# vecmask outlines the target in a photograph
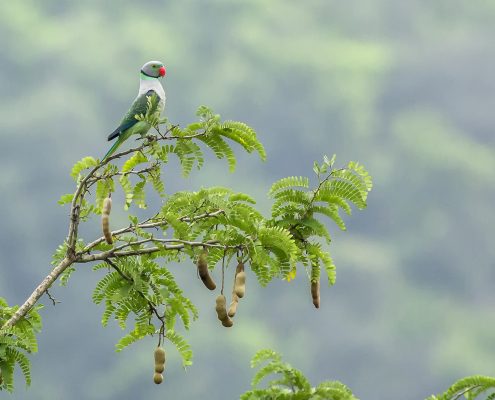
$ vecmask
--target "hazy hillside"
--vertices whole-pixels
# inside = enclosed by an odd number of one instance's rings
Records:
[[[337,285],[322,292],[322,308],[314,310],[303,271],[294,283],[278,282],[261,291],[249,278],[248,293],[234,330],[221,330],[213,314],[213,298],[198,281],[191,265],[176,266],[187,294],[200,305],[200,319],[192,327],[191,337],[196,362],[187,372],[182,371],[177,354],[171,356],[165,385],[152,385],[152,342],[139,344],[118,355],[112,347],[123,333],[116,325],[103,330],[99,324],[102,309],[91,303],[91,291],[98,276],[82,265],[67,288],[56,287],[51,291],[62,303],[53,308],[47,298],[39,354],[33,357],[33,385],[25,392],[20,375],[15,399],[234,399],[248,387],[252,375],[248,361],[257,349],[270,346],[284,354],[285,359],[308,374],[313,383],[326,379],[341,379],[363,400],[420,399],[446,388],[454,379],[471,373],[494,374],[495,361],[495,245],[495,142],[493,132],[495,124],[495,3],[458,0],[396,2],[391,0],[286,2],[282,1],[176,1],[69,2],[22,0],[2,3],[0,15],[0,293],[12,303],[21,302],[50,269],[51,253],[66,235],[67,210],[55,204],[60,195],[73,190],[69,170],[75,161],[87,155],[101,157],[109,146],[106,140],[137,92],[139,67],[149,59],[162,59],[166,65],[167,117],[182,125],[193,119],[197,105],[206,104],[227,119],[241,119],[255,128],[268,153],[268,162],[242,155],[234,175],[226,175],[226,164],[211,157],[207,168],[184,182],[177,171],[167,171],[167,190],[226,184],[251,193],[263,204],[268,204],[265,193],[272,181],[286,175],[310,175],[313,160],[336,153],[341,164],[352,158],[364,163],[376,180],[367,210],[348,218],[348,232],[335,232],[331,248],[337,267]],[[89,222],[88,235],[99,227]]]

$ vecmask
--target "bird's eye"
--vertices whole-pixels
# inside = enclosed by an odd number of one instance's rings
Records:
[[[158,66],[157,65],[153,65],[153,68],[157,68]]]

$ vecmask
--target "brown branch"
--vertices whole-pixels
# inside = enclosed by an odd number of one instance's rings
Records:
[[[164,220],[151,223],[141,223],[137,225],[131,225],[125,228],[122,228],[111,232],[111,236],[116,236],[120,235],[124,233],[129,233],[133,232],[138,228],[144,229],[153,228],[169,224]],[[82,250],[77,254],[79,255],[90,252],[93,248],[100,244],[100,243],[105,242],[105,237],[103,236],[86,245],[83,250]]]
[[[138,170],[132,170],[125,172],[115,172],[107,174],[101,175],[92,176],[90,180],[89,178],[88,188],[90,187],[99,181],[108,179],[112,179],[114,177],[118,176],[135,175],[139,175],[149,173],[149,174],[157,168],[158,163],[156,162],[155,162],[149,167]]]
[[[127,243],[124,245],[96,254],[92,254],[86,255],[82,254],[77,258],[76,262],[83,263],[94,261],[105,261],[110,258],[115,257],[125,257],[133,255],[140,255],[149,254],[165,250],[174,250],[178,251],[183,249],[186,247],[213,247],[227,249],[233,249],[239,246],[226,246],[221,244],[217,241],[209,241],[205,242],[193,241],[187,241],[175,239],[157,239],[151,238],[139,241]],[[150,242],[171,243],[178,243],[176,244],[165,244],[159,247],[147,247],[129,250],[123,250],[124,248],[139,244],[152,243]]]
[[[138,225],[131,225],[125,228],[122,228],[111,232],[111,235],[115,237],[125,233],[130,233],[135,232],[136,228],[143,229],[147,229],[154,228],[167,225],[168,223],[165,219],[157,221],[149,222],[151,220],[147,220],[137,224]],[[199,220],[212,217],[216,217],[224,213],[224,210],[219,209],[213,212],[208,212],[192,217],[184,216],[179,218],[180,221],[185,222],[195,222]],[[105,239],[103,236],[86,245],[84,249],[77,254],[79,255],[90,252],[91,250],[99,244],[105,241]]]

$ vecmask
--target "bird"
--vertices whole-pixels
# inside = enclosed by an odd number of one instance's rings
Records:
[[[151,104],[156,107],[156,113],[161,114],[165,107],[166,97],[164,89],[159,79],[165,76],[166,72],[164,64],[159,61],[148,61],[142,67],[140,71],[140,82],[138,94],[127,113],[124,116],[119,125],[108,137],[108,142],[116,138],[118,139],[111,147],[102,159],[103,162],[114,153],[120,145],[132,135],[137,134],[143,136],[148,132],[151,126],[147,121],[140,121],[134,116],[146,113],[148,105],[148,98],[150,97],[155,101]]]

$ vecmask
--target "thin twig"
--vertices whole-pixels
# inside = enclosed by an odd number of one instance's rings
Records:
[[[57,303],[61,303],[61,302],[55,299],[51,294],[48,289],[45,292],[51,301],[52,301],[54,307]]]

